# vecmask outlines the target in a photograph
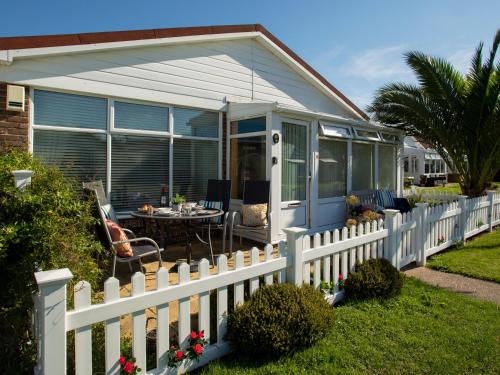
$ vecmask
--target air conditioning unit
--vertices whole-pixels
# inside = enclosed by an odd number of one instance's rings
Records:
[[[6,111],[12,111],[23,112],[25,108],[25,89],[23,86],[7,85],[7,90]]]

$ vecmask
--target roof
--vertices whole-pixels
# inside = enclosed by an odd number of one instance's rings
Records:
[[[325,78],[270,32],[266,28],[259,24],[243,24],[239,25],[228,25],[154,29],[88,33],[32,36],[6,37],[0,37],[0,51],[40,48],[48,47],[77,46],[89,45],[103,43],[147,40],[156,39],[178,37],[208,35],[239,33],[260,33],[266,37],[303,68],[310,74],[318,80],[342,100],[354,111],[363,118],[369,120],[368,116]]]

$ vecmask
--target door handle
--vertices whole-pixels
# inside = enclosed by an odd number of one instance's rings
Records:
[[[295,207],[299,207],[301,205],[300,202],[295,202],[297,203],[289,203],[288,206],[290,208]]]

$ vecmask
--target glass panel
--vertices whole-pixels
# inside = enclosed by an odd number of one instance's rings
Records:
[[[366,138],[377,139],[378,141],[379,137],[376,131],[361,130],[356,130],[356,134],[360,137]]]
[[[306,163],[307,141],[307,128],[304,126],[286,123],[282,123],[282,133],[283,137],[282,146],[282,202],[293,201],[301,201],[306,199]]]
[[[383,189],[396,190],[396,148],[392,146],[379,145],[378,160],[378,185],[379,189]],[[405,158],[404,162],[405,172],[408,172],[409,162],[408,158]]]
[[[180,135],[218,138],[219,116],[218,112],[212,112],[190,109],[178,108],[174,108],[174,133]]]
[[[72,127],[90,129],[98,129],[105,130],[107,126],[107,99],[102,98],[62,93],[39,90],[35,90],[33,99],[34,103],[34,123],[37,125],[48,125],[66,127]]]
[[[263,136],[236,138],[231,140],[231,169],[232,191],[232,198],[238,199],[242,199],[243,195],[243,185],[245,180],[266,180],[266,138],[263,134]]]
[[[406,156],[403,160],[403,168],[405,173],[408,173],[409,171],[409,161],[407,157]],[[379,156],[379,165],[380,163],[380,154]]]
[[[114,104],[114,113],[115,121],[114,128],[165,132],[168,132],[168,108],[156,106],[122,102],[116,101]]]
[[[397,135],[388,133],[381,132],[380,134],[381,134],[383,140],[389,142],[399,142],[399,138]]]
[[[162,186],[168,186],[169,148],[169,140],[155,137],[112,135],[112,167],[111,171],[112,183],[112,190],[111,199],[115,210],[136,210],[141,204],[148,203],[158,207],[160,198]]]
[[[231,122],[231,134],[240,134],[245,133],[265,131],[266,129],[266,117],[260,117],[258,118],[254,118],[236,121]]]
[[[319,169],[318,173],[319,181],[319,192],[318,194],[319,198],[326,198],[346,195],[347,167],[347,142],[319,139]]]
[[[351,138],[351,134],[350,129],[349,129],[345,127],[322,124],[320,126],[320,134],[326,136],[334,137],[347,138]]]
[[[198,201],[205,198],[206,194],[206,188],[208,179],[216,179],[218,176],[218,142],[212,141],[181,139],[175,139],[173,147],[173,194],[177,193],[185,196],[188,201]]]
[[[356,191],[363,190],[373,190],[374,173],[373,150],[373,145],[361,143],[353,143],[352,148],[352,190]]]
[[[99,134],[72,132],[40,130],[34,129],[33,155],[46,164],[59,167],[66,177],[73,178],[78,185],[77,188],[81,190],[81,182],[85,182],[95,180],[102,180],[104,186],[106,181],[106,134]]]

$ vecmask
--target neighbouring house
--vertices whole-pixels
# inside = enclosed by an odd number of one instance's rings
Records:
[[[101,179],[115,208],[124,215],[145,202],[158,204],[162,187],[167,187],[170,196],[178,192],[191,200],[203,199],[208,178],[232,179],[232,204],[234,208],[241,204],[243,181],[250,179],[271,181],[270,232],[254,239],[275,242],[285,237],[281,229],[292,226],[304,227],[313,232],[343,225],[345,221],[345,196],[349,193],[384,188],[400,192],[402,179],[399,161],[403,149],[401,132],[371,122],[366,114],[309,65],[261,25],[233,25],[60,35],[0,38],[0,148],[19,147],[27,149],[46,163],[57,165],[68,175],[79,180]]]
[[[403,162],[404,177],[409,178],[413,180],[413,184],[425,186],[426,185],[433,186],[434,182],[437,181],[447,182],[449,175],[452,171],[442,158],[437,151],[433,149],[426,144],[417,140],[414,136],[406,136],[404,139]]]

